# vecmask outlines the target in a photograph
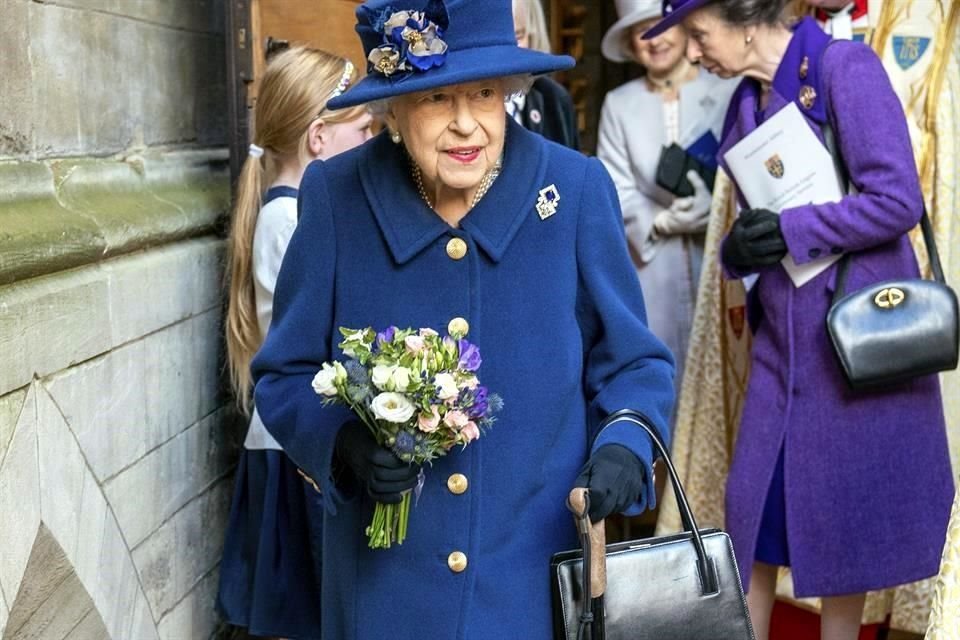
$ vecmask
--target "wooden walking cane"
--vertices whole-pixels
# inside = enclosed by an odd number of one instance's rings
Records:
[[[604,636],[603,611],[602,597],[606,588],[606,562],[605,525],[604,520],[591,524],[589,517],[589,490],[585,488],[574,488],[568,496],[567,505],[574,516],[583,551],[583,566],[584,608],[580,616],[578,639],[586,638],[585,631],[590,628],[590,640],[602,640]]]

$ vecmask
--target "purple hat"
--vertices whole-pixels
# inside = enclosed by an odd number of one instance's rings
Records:
[[[643,39],[651,39],[682,22],[686,17],[696,10],[712,2],[714,0],[663,0],[662,4],[663,8],[662,13],[664,18],[642,35]]]

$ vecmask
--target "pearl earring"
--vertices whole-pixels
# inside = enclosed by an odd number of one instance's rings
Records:
[[[746,44],[748,45],[752,44],[753,38],[753,36],[747,36],[745,39]]]
[[[393,143],[396,144],[400,144],[402,141],[402,137],[399,131],[393,131],[390,136]]]

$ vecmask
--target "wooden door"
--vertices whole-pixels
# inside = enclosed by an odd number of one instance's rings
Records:
[[[263,71],[268,43],[303,44],[343,56],[352,61],[362,72],[366,67],[362,47],[354,29],[355,11],[361,0],[229,0],[227,7],[228,87],[229,104],[231,174],[236,180],[249,144],[250,114],[256,102],[258,81]]]

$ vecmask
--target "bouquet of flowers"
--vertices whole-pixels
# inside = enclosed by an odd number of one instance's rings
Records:
[[[432,329],[400,329],[392,326],[381,332],[368,328],[357,330],[340,328],[343,340],[339,345],[348,360],[324,363],[312,382],[313,389],[328,403],[347,405],[369,429],[379,443],[405,462],[422,465],[448,453],[455,445],[466,447],[494,423],[494,414],[502,408],[502,400],[479,383],[477,372],[482,362],[479,349],[461,336],[440,335]],[[371,524],[366,530],[371,548],[389,548],[393,542],[401,545],[406,536],[412,492],[407,491],[398,505],[377,503]]]

